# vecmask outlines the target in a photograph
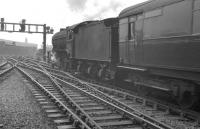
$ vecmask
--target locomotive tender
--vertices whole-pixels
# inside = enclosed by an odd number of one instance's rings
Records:
[[[183,106],[188,107],[200,100],[200,93],[200,27],[200,0],[151,0],[140,4],[129,7],[121,11],[118,18],[112,18],[99,21],[88,21],[68,27],[54,35],[52,39],[53,48],[59,63],[62,68],[72,68],[89,75],[95,77],[110,79],[114,77],[118,81],[127,81],[133,83],[132,88],[133,89],[144,94],[148,94],[160,96],[166,93],[175,99]]]
[[[87,73],[94,77],[96,76],[103,77],[103,73],[105,73],[105,70],[109,70],[115,64],[117,64],[118,60],[118,27],[112,26],[118,22],[118,18],[111,18],[100,21],[88,21],[68,27],[55,34],[52,39],[53,47],[53,51],[55,51],[57,60],[61,68],[74,68],[78,70],[79,71]]]

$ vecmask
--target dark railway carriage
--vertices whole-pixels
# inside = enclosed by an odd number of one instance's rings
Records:
[[[200,0],[152,0],[141,4],[124,9],[119,16],[119,45],[120,65],[118,66],[117,79],[122,79],[133,82],[138,89],[143,89],[143,91],[150,91],[146,94],[156,93],[157,91],[162,94],[167,92],[177,99],[182,105],[188,106],[199,97],[200,91],[199,83],[200,81],[200,13]]]

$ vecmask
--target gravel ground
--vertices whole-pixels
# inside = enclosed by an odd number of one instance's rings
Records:
[[[53,129],[57,129],[56,128],[46,116],[44,112],[42,110],[39,104],[38,104],[28,88],[29,83],[23,79],[21,74],[17,71],[10,71],[9,76],[7,75],[6,79],[0,79],[4,81],[0,83],[0,125],[2,124],[3,128],[0,127],[0,129]]]

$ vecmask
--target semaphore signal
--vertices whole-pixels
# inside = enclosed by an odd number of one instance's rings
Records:
[[[46,26],[46,24],[26,24],[26,20],[24,19],[23,18],[21,23],[13,23],[5,22],[4,18],[1,18],[1,23],[0,21],[1,26],[0,27],[0,31],[5,32],[13,32],[30,33],[38,33],[43,34],[43,60],[46,61],[46,34],[53,34],[54,31],[52,27],[51,29],[50,26]]]

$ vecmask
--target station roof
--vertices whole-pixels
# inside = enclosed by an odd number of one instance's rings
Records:
[[[120,18],[126,17],[129,16],[136,14],[143,13],[143,12],[155,9],[161,7],[175,3],[182,1],[184,0],[151,0],[135,5],[131,6],[127,8],[126,8],[120,12],[119,17]]]

